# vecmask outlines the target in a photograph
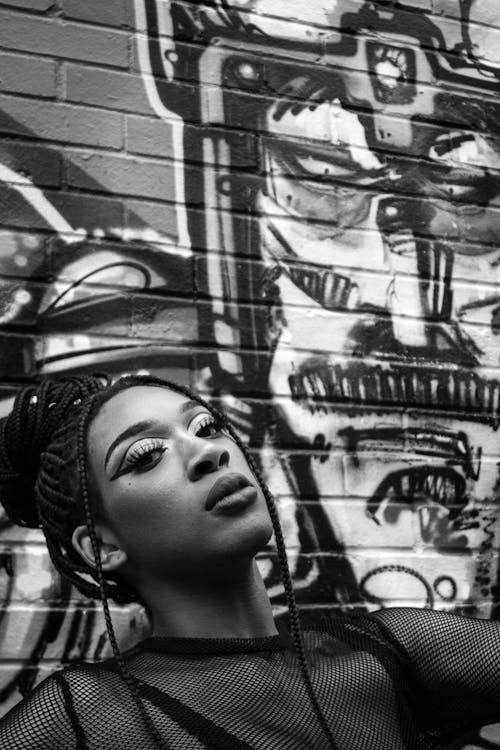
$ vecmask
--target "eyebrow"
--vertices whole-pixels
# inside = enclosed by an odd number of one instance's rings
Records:
[[[104,465],[105,469],[106,469],[108,462],[114,449],[122,442],[128,438],[132,437],[156,426],[158,422],[151,420],[146,420],[139,422],[132,425],[127,428],[116,437],[111,444],[106,454]]]
[[[180,407],[179,408],[180,414],[182,414],[194,408],[201,407],[201,408],[205,408],[202,404],[197,401],[191,399],[182,403]]]
[[[143,420],[128,427],[115,438],[109,447],[106,454],[104,465],[105,469],[106,469],[112,453],[119,444],[128,438],[133,437],[141,433],[154,427],[158,426],[158,422],[151,420]],[[179,412],[182,414],[196,407],[202,407],[202,404],[194,400],[189,400],[184,402],[183,402],[179,408]]]

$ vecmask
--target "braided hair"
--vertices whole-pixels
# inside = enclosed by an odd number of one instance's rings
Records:
[[[105,574],[101,563],[100,542],[94,525],[99,513],[99,498],[87,470],[87,438],[88,426],[103,404],[118,392],[137,385],[161,386],[194,400],[212,413],[225,428],[245,457],[261,488],[273,526],[281,574],[289,613],[291,633],[304,683],[313,709],[332,748],[336,746],[312,684],[282,531],[274,500],[251,454],[225,416],[198,395],[182,385],[152,376],[125,376],[113,383],[108,376],[99,374],[91,376],[70,376],[44,380],[19,391],[10,415],[0,420],[0,500],[10,518],[19,525],[42,529],[50,556],[57,570],[71,582],[84,596],[101,600],[108,636],[116,662],[143,719],[158,747],[165,748],[165,743],[145,708],[137,681],[128,669],[119,648],[110,614],[108,598],[120,603],[140,601],[138,595],[122,580],[114,580]],[[95,565],[86,564],[74,548],[72,542],[73,531],[79,524],[87,524]]]

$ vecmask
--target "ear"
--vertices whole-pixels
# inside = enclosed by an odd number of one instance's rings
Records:
[[[126,563],[127,559],[126,553],[118,544],[111,534],[105,532],[96,525],[96,532],[99,542],[102,569],[106,572],[116,571]],[[81,525],[75,528],[72,537],[72,543],[74,548],[86,563],[95,569],[95,561],[90,536],[86,525]]]

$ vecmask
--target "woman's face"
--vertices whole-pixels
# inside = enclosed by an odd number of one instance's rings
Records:
[[[157,579],[202,576],[214,568],[219,570],[237,559],[251,559],[270,539],[272,527],[263,494],[240,449],[207,409],[186,397],[161,386],[139,385],[119,392],[103,405],[88,428],[89,470],[102,499],[104,523],[99,525],[115,538],[117,545],[126,552],[128,570],[137,578],[153,576]]]

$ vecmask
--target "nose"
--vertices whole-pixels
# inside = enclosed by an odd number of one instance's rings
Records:
[[[228,465],[230,458],[229,451],[217,445],[215,441],[209,442],[195,438],[197,447],[188,461],[187,468],[188,478],[192,481],[197,481],[207,474],[212,473]]]

